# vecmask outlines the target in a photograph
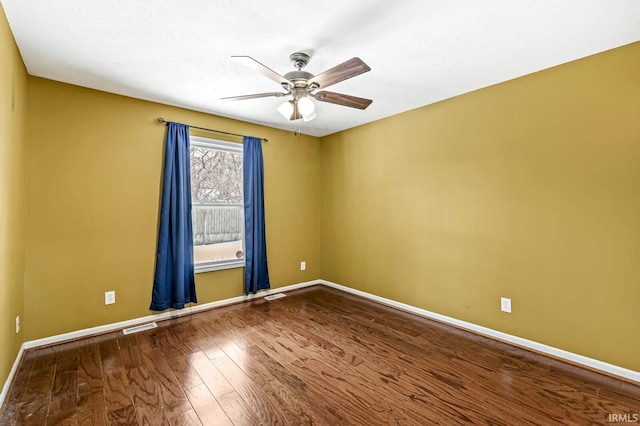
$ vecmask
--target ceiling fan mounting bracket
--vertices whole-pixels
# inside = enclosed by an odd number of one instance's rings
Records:
[[[299,71],[306,66],[309,62],[311,58],[308,54],[300,52],[293,52],[289,57],[289,59],[295,68],[297,68]]]

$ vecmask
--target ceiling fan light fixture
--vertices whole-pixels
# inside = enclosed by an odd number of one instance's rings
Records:
[[[292,115],[294,111],[294,108],[293,101],[287,101],[283,103],[277,108],[278,112],[287,119],[289,119]]]
[[[310,121],[311,121],[317,117],[317,113],[315,112],[311,112],[310,114],[304,115],[303,116],[303,121],[307,122]]]
[[[299,110],[303,117],[305,117],[314,113],[315,106],[313,102],[307,97],[303,97],[299,99],[298,100],[298,106]]]

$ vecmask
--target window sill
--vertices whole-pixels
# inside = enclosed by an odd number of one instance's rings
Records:
[[[194,270],[195,274],[201,273],[227,269],[240,268],[245,268],[245,263],[244,259],[240,260],[235,260],[223,261],[212,263],[204,263],[197,265],[195,265]]]

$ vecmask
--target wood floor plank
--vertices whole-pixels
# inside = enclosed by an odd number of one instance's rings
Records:
[[[127,370],[127,375],[135,409],[136,415],[140,423],[144,425],[168,425],[169,421],[164,409],[160,387],[149,371],[144,366],[140,366]]]
[[[99,350],[101,363],[101,367],[103,372],[107,372],[111,370],[123,367],[122,362],[120,356],[120,352],[117,339],[114,334],[114,337],[108,340],[102,340],[99,344]]]
[[[49,403],[49,413],[68,412],[76,412],[78,404],[78,371],[56,371]]]
[[[254,412],[263,424],[282,424],[286,423],[287,419],[282,410],[278,405],[276,401],[271,398],[258,386],[222,351],[221,355],[211,360],[213,364],[222,374],[244,401],[250,404]]]
[[[198,327],[194,324],[192,316],[186,316],[170,320],[173,326],[171,332],[177,341],[180,352],[176,357],[190,354],[201,350],[196,327]]]
[[[56,365],[56,361],[58,349],[54,346],[50,347],[46,347],[41,349],[37,349],[36,351],[33,369],[38,370],[48,368]]]
[[[359,395],[353,395],[363,388],[372,389],[373,384],[364,378],[355,376],[349,365],[340,361],[336,363],[328,362],[326,358],[317,363],[313,353],[309,353],[310,342],[301,336],[283,330],[279,330],[272,324],[268,326],[263,324],[254,328],[255,333],[252,338],[256,344],[266,351],[271,353],[274,358],[282,363],[286,363],[285,368],[296,371],[298,375],[305,375],[305,381],[315,380],[315,385],[328,390],[335,386],[334,392],[338,394],[345,393],[344,398],[349,409],[347,416],[353,417],[359,415],[365,415],[358,405],[358,397],[363,395],[368,396],[366,391]],[[378,416],[390,422],[397,422],[405,416],[396,411],[382,400],[373,396],[375,403],[370,402],[369,406],[374,406]],[[287,357],[294,357],[296,361],[287,363]],[[278,354],[287,354],[285,358]],[[362,422],[363,418],[356,419]],[[373,395],[378,395],[374,391]]]
[[[233,391],[224,394],[216,398],[220,405],[224,409],[226,416],[231,420],[232,424],[237,426],[242,425],[251,426],[261,424],[260,419],[256,416],[251,408],[251,405],[246,403],[237,392]]]
[[[19,404],[9,401],[5,406],[0,412],[0,425],[7,425],[12,426],[16,424],[18,413],[19,408],[20,408]]]
[[[234,423],[230,421],[225,412],[218,402],[213,396],[205,384],[201,382],[201,384],[186,389],[187,396],[196,413],[203,424],[210,425],[230,426]]]
[[[115,410],[111,411],[107,414],[108,420],[109,425],[123,425],[129,426],[138,425],[139,423],[136,416],[135,409],[133,405],[128,405]]]
[[[387,349],[381,348],[378,354],[373,349],[371,345],[376,343],[369,339],[362,339],[362,335],[353,332],[345,333],[345,327],[342,321],[333,321],[328,318],[319,317],[318,313],[310,313],[305,304],[305,310],[295,311],[296,301],[288,301],[282,309],[282,317],[289,317],[295,315],[296,321],[296,325],[326,341],[343,351],[347,351],[346,354],[351,357],[360,358],[377,365],[388,374],[396,376],[405,373],[394,360],[387,356],[389,353]]]
[[[287,297],[271,301],[259,299],[158,322],[159,327],[129,335],[117,331],[44,348],[26,350],[0,413],[0,425],[76,424],[81,425],[132,424],[197,424],[246,425],[269,424],[319,425],[456,424],[517,425],[607,425],[622,415],[640,414],[640,385],[592,371],[421,317],[319,285],[290,292]]]
[[[192,408],[183,390],[172,371],[163,355],[156,353],[147,353],[143,355],[145,361],[144,365],[159,386],[163,406],[167,416],[170,418],[185,411],[192,409]]]
[[[101,360],[99,351],[93,351],[91,352],[86,352],[79,355],[78,374],[78,392],[80,396],[102,390],[104,385],[103,382]]]
[[[346,394],[345,397],[366,407],[375,407],[380,410],[376,416],[390,422],[397,422],[406,421],[404,413],[398,411],[383,398],[380,398],[384,386],[379,382],[373,381],[370,376],[364,375],[353,365],[343,358],[310,343],[310,341],[286,328],[278,326],[272,322],[259,326],[264,332],[262,335],[264,339],[272,339],[276,336],[281,345],[296,356],[297,360],[294,366],[299,367],[296,363],[302,363],[311,368],[323,372],[324,378],[330,377],[333,383],[338,384],[337,388]],[[317,360],[321,360],[318,365]]]
[[[175,376],[179,383],[185,390],[203,384],[202,380],[189,361],[191,354],[185,355],[176,356],[170,359],[169,360],[169,364]]]
[[[38,426],[45,425],[48,412],[48,397],[42,397],[22,403],[19,406],[18,412],[15,418],[16,425],[31,425]]]
[[[78,356],[92,352],[99,352],[99,340],[100,342],[99,336],[91,336],[89,337],[70,342],[69,344],[77,348],[78,352]]]
[[[167,327],[163,327],[156,333],[152,334],[153,344],[156,350],[155,353],[161,353],[163,356],[170,357],[183,354],[179,348],[179,342],[175,341],[175,338]]]
[[[242,348],[251,343],[248,335],[251,330],[243,320],[235,320],[228,310],[224,310],[221,314],[211,321],[207,322],[203,327],[209,337],[209,341],[213,341],[215,343],[221,339],[234,341],[238,346]]]
[[[360,389],[355,388],[361,383],[350,383],[344,379],[343,373],[335,370],[318,360],[299,360],[286,366],[291,371],[311,386],[319,390],[324,395],[332,395],[330,400],[332,405],[336,406],[341,416],[356,424],[366,424],[374,418],[382,424],[396,424],[405,417],[391,409],[388,401],[383,400],[384,396],[376,391],[370,394],[366,393],[372,388]],[[366,401],[361,397],[366,394]]]
[[[299,393],[275,379],[272,375],[269,367],[271,364],[261,362],[253,358],[249,353],[237,346],[234,342],[229,341],[221,344],[220,350],[216,356],[210,357],[214,361],[219,358],[227,357],[249,378],[254,382],[266,393],[273,399],[278,401],[283,410],[297,418],[301,419],[301,423],[307,424],[322,424],[326,423],[314,411],[309,404],[302,402],[305,399]]]
[[[316,386],[300,377],[289,369],[282,365],[272,358],[258,346],[251,346],[246,349],[246,351],[256,363],[264,366],[265,370],[269,372],[274,378],[293,393],[299,396],[313,411],[317,416],[326,420],[326,424],[339,424],[344,420],[344,416],[340,415],[338,408],[330,404],[323,391],[323,388]],[[329,390],[333,393],[333,389]]]
[[[546,416],[540,417],[534,414],[522,411],[517,409],[517,405],[507,403],[503,401],[496,401],[490,398],[488,398],[483,405],[483,409],[491,412],[494,419],[501,421],[508,425],[521,424],[525,424],[533,426],[548,426],[549,419]]]
[[[190,361],[194,368],[200,376],[202,380],[214,397],[218,398],[225,394],[234,392],[234,389],[222,374],[211,362],[209,358],[201,352],[190,355]]]
[[[331,424],[326,420],[309,405],[301,396],[294,393],[284,385],[268,374],[260,374],[251,379],[265,393],[273,400],[277,403],[287,419],[296,419],[298,425],[310,425]]]
[[[83,426],[105,426],[107,423],[107,415],[103,389],[102,389],[89,393],[85,393],[80,396],[78,406],[78,425]]]
[[[284,365],[294,362],[298,359],[295,354],[288,345],[285,339],[273,339],[267,336],[262,335],[258,330],[253,330],[247,334],[252,343],[259,346],[273,358],[278,362]]]
[[[22,399],[23,401],[27,401],[49,397],[51,392],[55,370],[55,364],[42,367],[32,370],[28,381],[27,382],[26,389]]]
[[[57,354],[56,361],[56,374],[66,372],[73,371],[77,372],[79,368],[79,358],[78,349],[74,348],[68,351],[62,351]]]
[[[25,392],[27,388],[27,384],[32,370],[35,363],[35,356],[33,356],[34,352],[27,352],[24,356],[17,370],[6,397],[6,401],[15,402],[23,401]]]
[[[142,356],[142,352],[138,344],[137,338],[138,334],[125,335],[123,334],[117,338],[118,342],[120,361],[121,365],[127,370],[143,365],[144,361]]]
[[[108,412],[114,411],[132,404],[132,400],[125,369],[121,366],[112,367],[108,370],[104,371],[104,390],[105,404]]]
[[[78,407],[76,406],[74,407],[65,409],[64,411],[54,410],[50,406],[50,415],[48,415],[46,421],[47,425],[66,426],[76,426],[78,423]]]
[[[357,399],[365,398],[371,394],[383,394],[387,396],[396,391],[393,387],[388,385],[388,374],[380,373],[369,367],[367,363],[360,362],[352,363],[353,358],[344,356],[344,350],[336,351],[327,351],[323,345],[308,345],[302,344],[295,352],[300,360],[315,359],[322,359],[324,363],[332,367],[335,371],[340,373],[343,377],[334,381],[346,380],[350,384],[347,397]],[[388,421],[401,421],[405,416],[423,419],[435,420],[440,417],[436,415],[425,416],[424,407],[407,406],[403,413],[395,413],[394,407],[387,407],[387,411],[392,418]],[[411,399],[415,402],[417,401],[415,394],[409,396],[402,392],[398,392],[398,396],[404,396]],[[369,405],[385,406],[385,403],[370,401],[364,404]],[[287,330],[278,330],[277,333],[283,336],[291,336]],[[403,391],[407,392],[406,383],[399,388]],[[353,395],[354,392],[359,393],[362,389],[366,391],[361,395]],[[292,340],[300,340],[293,336]]]
[[[197,426],[202,425],[202,423],[194,410],[189,410],[178,414],[174,417],[170,419],[170,424],[174,426]]]
[[[282,327],[286,327],[293,332],[307,339],[311,344],[315,345],[324,350],[330,351],[352,365],[357,366],[365,361],[361,358],[354,353],[348,352],[343,348],[310,331],[306,328],[297,323],[290,322],[287,324],[279,319],[275,319],[273,322],[278,324]]]

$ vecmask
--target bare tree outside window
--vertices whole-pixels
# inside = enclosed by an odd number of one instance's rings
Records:
[[[192,202],[202,204],[214,203],[229,204],[242,203],[242,154],[237,152],[231,152],[195,146],[191,150],[191,168]]]

